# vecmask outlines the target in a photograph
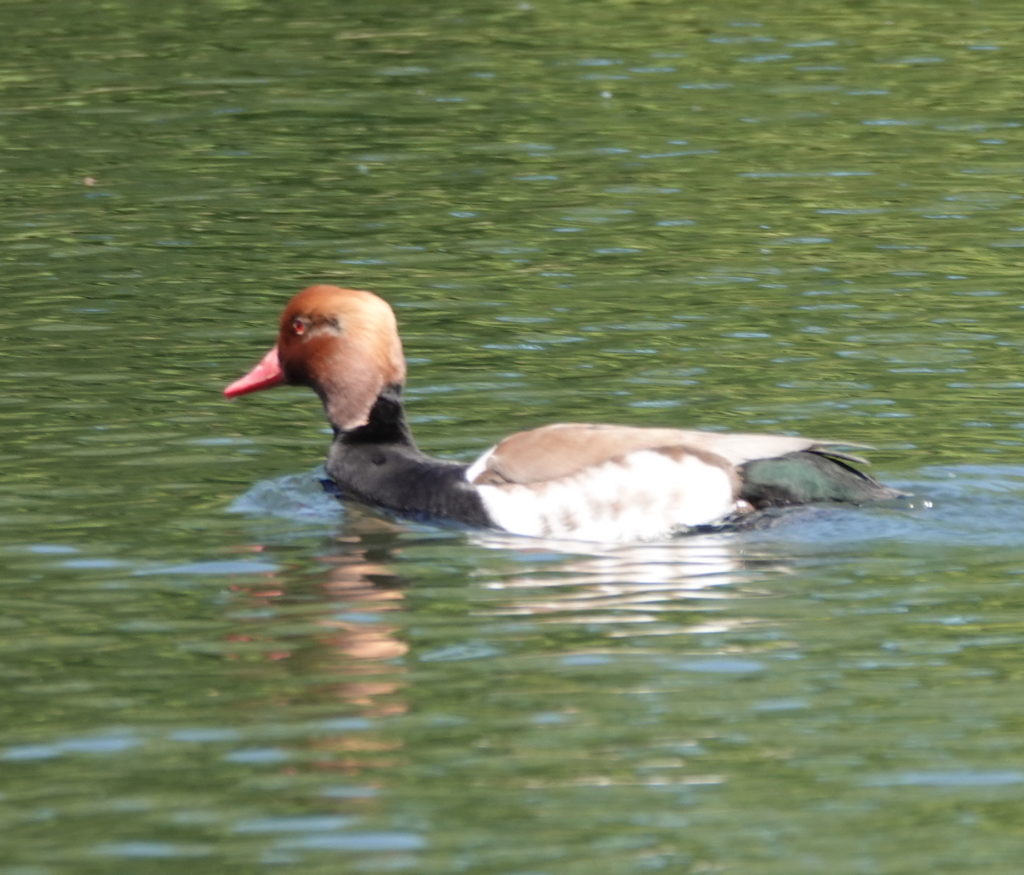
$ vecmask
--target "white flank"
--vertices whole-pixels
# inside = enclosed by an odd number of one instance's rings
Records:
[[[477,487],[487,511],[498,527],[515,534],[606,542],[621,542],[656,539],[688,527],[717,522],[734,511],[737,505],[731,481],[725,470],[688,454],[677,460],[657,451],[645,450],[597,465],[560,479],[531,484],[481,485]],[[466,476],[471,481],[483,468],[489,453],[473,464]]]

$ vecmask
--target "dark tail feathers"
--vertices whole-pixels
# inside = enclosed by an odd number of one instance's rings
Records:
[[[739,467],[742,483],[740,496],[757,509],[824,502],[842,502],[856,504],[899,497],[904,494],[880,483],[851,464],[846,458],[830,454],[826,451],[811,450],[792,453],[780,457],[751,461]]]

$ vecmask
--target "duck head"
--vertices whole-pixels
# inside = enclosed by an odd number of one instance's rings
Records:
[[[283,384],[309,386],[320,396],[330,421],[338,430],[347,431],[367,424],[372,407],[382,392],[389,387],[400,387],[405,377],[405,364],[394,313],[384,300],[370,292],[315,284],[293,297],[282,313],[277,343],[251,371],[225,388],[224,395],[230,398]]]

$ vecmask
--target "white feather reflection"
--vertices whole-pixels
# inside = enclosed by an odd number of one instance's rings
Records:
[[[674,634],[680,630],[675,625],[670,629],[662,626],[666,612],[678,612],[685,604],[698,614],[710,608],[709,602],[769,594],[751,584],[753,580],[762,581],[765,572],[785,573],[785,565],[744,548],[729,534],[700,534],[665,542],[597,547],[579,542],[531,539],[494,533],[473,535],[475,544],[500,550],[515,557],[522,567],[499,574],[490,571],[484,587],[515,592],[502,606],[490,609],[492,614],[547,616],[564,622],[573,614],[582,622],[633,626],[630,630],[609,630],[611,637],[638,634],[635,624],[656,624],[660,627],[639,634]],[[716,633],[755,622],[734,616],[686,624],[686,631],[692,634]]]

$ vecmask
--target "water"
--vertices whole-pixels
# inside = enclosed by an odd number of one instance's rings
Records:
[[[0,874],[198,872],[735,873],[1018,872],[1024,755],[1020,735],[1024,491],[1020,271],[1020,12],[1011,2],[822,7],[817,4],[506,4],[478,0],[457,6],[306,3],[110,4],[84,10],[48,2],[0,6],[3,142],[0,559],[4,609],[0,618]],[[792,432],[873,444],[873,472],[915,498],[871,509],[799,509],[760,529],[607,549],[403,522],[325,497],[315,479],[329,436],[312,395],[284,389],[227,404],[218,393],[271,343],[279,306],[311,280],[376,289],[396,306],[410,362],[409,415],[425,449],[466,460],[509,431],[564,419]]]

